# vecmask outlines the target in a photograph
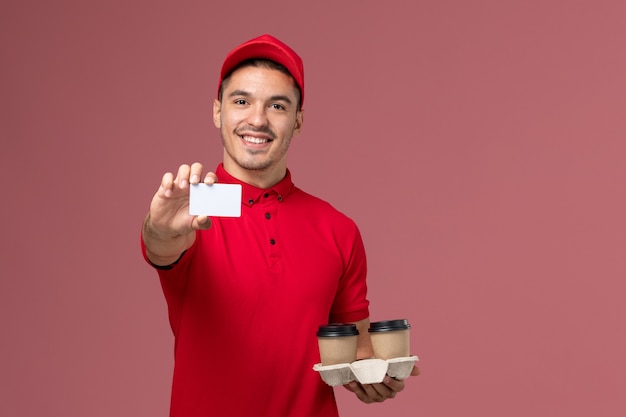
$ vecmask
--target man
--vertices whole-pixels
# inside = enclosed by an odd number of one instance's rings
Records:
[[[229,53],[223,65],[213,112],[214,124],[220,131],[224,149],[224,159],[214,172],[206,173],[200,163],[180,166],[176,175],[166,172],[152,201],[142,229],[142,248],[145,257],[158,271],[168,307],[170,323],[175,336],[175,359],[170,416],[338,416],[333,391],[312,368],[319,360],[316,332],[318,326],[330,322],[356,322],[359,332],[358,358],[372,357],[373,353],[368,334],[369,314],[366,292],[366,260],[361,236],[354,222],[325,202],[296,188],[285,163],[290,141],[301,131],[303,122],[304,84],[302,60],[292,49],[277,39],[266,34],[242,44]],[[238,219],[189,215],[189,185],[201,182],[211,184],[219,182],[243,184],[242,214]],[[364,402],[379,402],[392,397],[404,387],[404,382],[386,378],[382,384],[362,385],[354,382],[345,386]]]

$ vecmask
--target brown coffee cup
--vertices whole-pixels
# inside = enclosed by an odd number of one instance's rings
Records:
[[[338,323],[319,326],[317,334],[321,362],[323,366],[350,363],[356,361],[357,349],[358,330],[355,324],[346,324]]]
[[[371,322],[368,330],[373,348],[375,357],[384,360],[402,357],[406,357],[410,356],[410,334],[409,332],[411,327],[406,319],[400,319],[396,320],[391,320],[375,322]]]

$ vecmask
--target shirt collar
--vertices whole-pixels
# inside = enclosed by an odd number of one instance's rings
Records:
[[[241,184],[242,186],[242,203],[246,205],[250,206],[257,202],[267,194],[271,195],[275,195],[278,201],[282,201],[290,194],[294,187],[291,177],[290,171],[287,169],[285,177],[279,182],[273,186],[267,189],[259,188],[244,182],[230,175],[224,168],[221,162],[216,169],[216,174],[220,183]]]

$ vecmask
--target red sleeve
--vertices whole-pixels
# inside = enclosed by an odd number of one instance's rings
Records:
[[[342,244],[342,249],[346,262],[344,272],[339,284],[336,296],[331,309],[330,318],[331,322],[354,322],[365,319],[369,317],[369,302],[367,298],[367,286],[366,282],[367,268],[366,255],[364,245],[359,230],[353,222],[353,233],[346,233],[347,239]]]
[[[180,313],[189,275],[188,272],[190,261],[195,250],[197,239],[191,247],[181,255],[179,259],[172,264],[165,266],[154,265],[148,258],[145,243],[142,237],[140,238],[142,254],[147,263],[157,270],[160,280],[163,292],[168,306],[168,310],[170,325],[174,333],[177,334]]]

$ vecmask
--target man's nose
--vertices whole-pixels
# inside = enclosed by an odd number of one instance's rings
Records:
[[[247,119],[248,123],[253,126],[265,126],[267,123],[267,108],[263,105],[252,105],[250,109]]]

